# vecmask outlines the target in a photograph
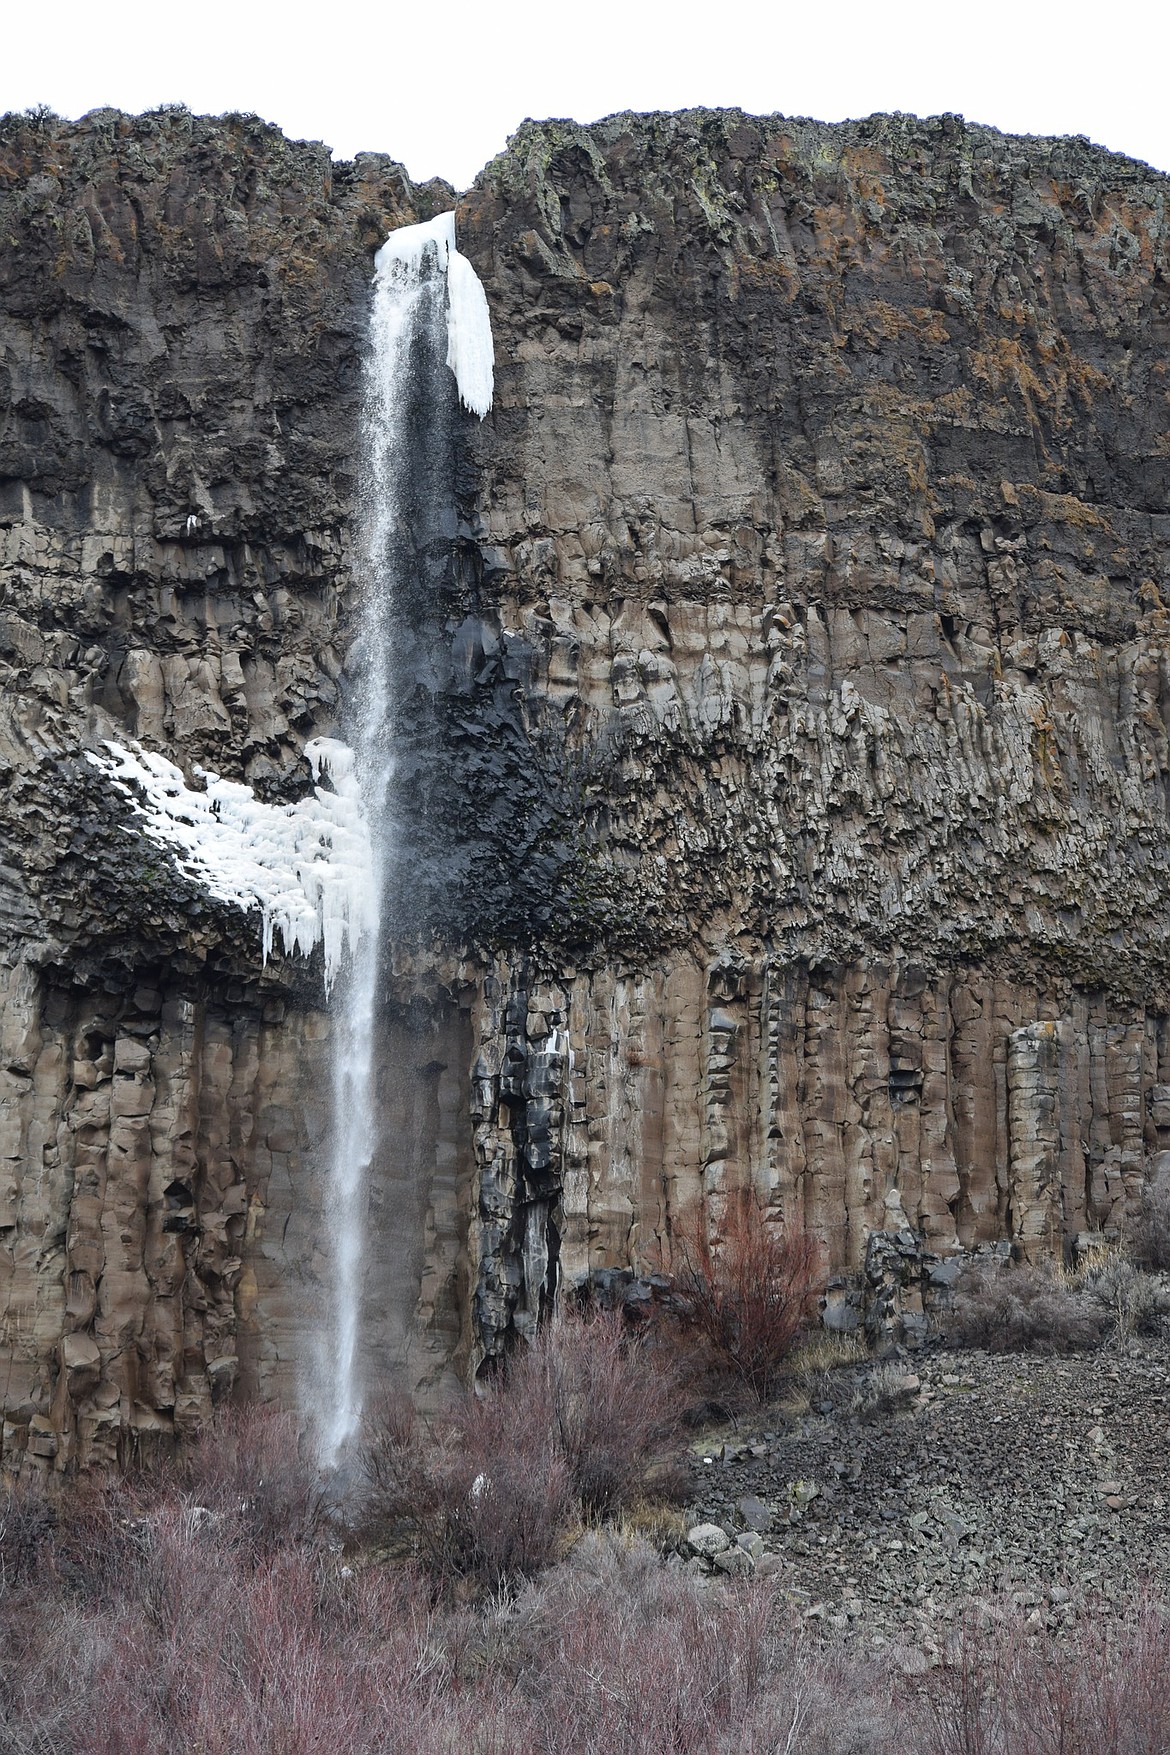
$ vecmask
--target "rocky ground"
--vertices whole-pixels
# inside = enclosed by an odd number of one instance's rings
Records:
[[[1072,1357],[1002,1356],[932,1347],[906,1360],[860,1365],[811,1378],[807,1396],[704,1438],[691,1452],[695,1494],[687,1512],[695,1570],[756,1570],[776,1575],[807,1617],[839,1635],[902,1648],[906,1667],[933,1662],[951,1624],[974,1607],[986,1614],[1023,1606],[1035,1625],[1059,1626],[1077,1616],[1086,1602],[1098,1605],[1168,1581],[1170,1342],[1162,1338]]]

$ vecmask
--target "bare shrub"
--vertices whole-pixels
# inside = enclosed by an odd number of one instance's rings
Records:
[[[258,1559],[218,1523],[193,1523],[181,1500],[162,1499],[144,1531],[141,1570],[99,1606],[66,1591],[47,1572],[38,1591],[14,1600],[0,1594],[0,1748],[13,1755],[204,1755],[221,1748],[237,1755],[322,1755],[339,1748],[351,1755],[407,1755],[407,1751],[506,1750],[510,1745],[491,1730],[504,1691],[491,1676],[475,1689],[453,1690],[458,1619],[437,1623],[427,1590],[408,1569],[344,1565],[321,1549],[292,1542]],[[481,1741],[475,1732],[480,1704],[490,1730]],[[524,1702],[516,1702],[515,1720],[524,1732]]]
[[[42,1573],[79,1600],[95,1604],[114,1602],[133,1588],[141,1560],[143,1539],[142,1506],[135,1491],[117,1477],[81,1480],[55,1496],[56,1526]],[[167,1491],[163,1481],[157,1480],[151,1484],[155,1499]]]
[[[9,1491],[0,1508],[0,1590],[31,1581],[39,1570],[57,1525],[56,1508],[39,1487],[21,1483]]]
[[[306,1449],[306,1436],[297,1417],[270,1404],[220,1407],[210,1430],[196,1441],[181,1458],[173,1478],[190,1509],[223,1518],[234,1537],[256,1554],[271,1552],[288,1541],[311,1541],[321,1530],[326,1510],[325,1490],[319,1470]]]
[[[541,1749],[560,1755],[642,1755],[645,1750],[762,1755],[787,1748],[815,1755],[888,1755],[900,1747],[891,1700],[864,1665],[840,1664],[781,1623],[777,1601],[767,1585],[745,1583],[730,1589],[704,1588],[688,1575],[667,1569],[644,1543],[626,1544],[609,1534],[596,1534],[579,1543],[567,1565],[518,1600],[513,1629],[514,1662],[520,1689],[541,1708]]]
[[[1123,1340],[1139,1334],[1150,1334],[1158,1331],[1167,1308],[1167,1297],[1157,1280],[1118,1250],[1109,1252],[1097,1261],[1090,1261],[1078,1276],[1078,1286],[1110,1320],[1116,1337]]]
[[[545,1409],[533,1412],[504,1391],[481,1401],[469,1396],[454,1415],[444,1420],[421,1421],[405,1403],[395,1402],[366,1421],[363,1461],[367,1488],[366,1522],[373,1531],[406,1540],[437,1578],[471,1577],[490,1587],[538,1571],[556,1559],[576,1511],[568,1466],[556,1443]]]
[[[1135,1605],[1125,1617],[1084,1615],[1078,1624],[1074,1643],[1064,1643],[1046,1632],[1034,1632],[1015,1618],[988,1631],[968,1626],[961,1631],[950,1663],[933,1674],[922,1692],[924,1755],[1162,1755],[1170,1741],[1170,1653],[1165,1606],[1149,1601]]]
[[[111,1645],[110,1630],[74,1602],[42,1590],[7,1598],[0,1596],[0,1747],[6,1755],[51,1755],[74,1750],[85,1733],[109,1661]]]
[[[362,1503],[359,1518],[365,1537],[392,1552],[405,1553],[414,1548],[429,1562],[442,1568],[443,1449],[454,1440],[457,1431],[452,1421],[423,1421],[407,1395],[393,1392],[379,1400],[363,1414],[361,1455]]]
[[[529,1689],[543,1701],[547,1739],[555,1747],[588,1747],[586,1726],[602,1727],[605,1746],[617,1755],[631,1755],[654,1747],[683,1751],[707,1748],[717,1728],[742,1721],[767,1672],[770,1596],[764,1591],[741,1590],[715,1602],[695,1589],[690,1579],[666,1573],[652,1551],[638,1547],[625,1553],[602,1537],[559,1581],[560,1589],[545,1594],[525,1629]]]
[[[514,1413],[520,1407],[540,1423],[547,1420],[585,1516],[602,1518],[629,1505],[646,1493],[654,1464],[668,1454],[677,1434],[677,1394],[673,1371],[666,1357],[651,1356],[645,1335],[631,1333],[618,1310],[559,1316],[526,1351],[512,1357],[503,1390]]]
[[[574,1521],[610,1515],[644,1497],[653,1487],[654,1468],[675,1435],[673,1382],[664,1361],[648,1358],[644,1338],[627,1333],[619,1312],[601,1311],[560,1316],[514,1357],[482,1398],[468,1396],[446,1419],[422,1421],[404,1399],[387,1401],[367,1423],[364,1456],[368,1517],[384,1539],[405,1538],[438,1575],[474,1576],[490,1586],[538,1570],[556,1558]]]
[[[950,1307],[939,1320],[948,1341],[953,1345],[982,1348],[992,1352],[1030,1351],[1067,1354],[1100,1346],[1110,1329],[1110,1318],[1100,1307],[1059,1283],[1050,1270],[1035,1264],[974,1264],[962,1273],[955,1284]]]
[[[721,1234],[712,1241],[701,1214],[676,1233],[672,1243],[673,1277],[671,1306],[682,1330],[720,1371],[738,1382],[756,1401],[765,1402],[776,1393],[785,1364],[795,1345],[814,1320],[821,1279],[818,1250],[813,1239],[799,1226],[776,1227],[756,1197],[747,1196],[730,1204]]]
[[[989,1628],[965,1627],[950,1643],[944,1665],[904,1684],[846,1646],[825,1645],[787,1621],[783,1601],[761,1580],[705,1582],[663,1562],[646,1544],[605,1531],[586,1531],[568,1559],[514,1594],[502,1590],[476,1605],[444,1603],[415,1569],[343,1560],[294,1536],[257,1556],[225,1519],[193,1520],[187,1498],[171,1486],[134,1525],[122,1568],[101,1562],[102,1600],[72,1589],[39,1541],[29,1584],[0,1590],[0,1749],[11,1755],[311,1755],[636,1755],[659,1748],[683,1755],[1032,1755],[1162,1755],[1170,1745],[1170,1626],[1164,1605],[1151,1599],[1125,1614],[1085,1612],[1061,1634],[1012,1617]]]
[[[539,1571],[558,1557],[576,1513],[570,1468],[545,1420],[525,1418],[521,1404],[507,1391],[466,1405],[454,1443],[447,1446],[441,1471],[444,1557],[453,1570],[494,1585]]]

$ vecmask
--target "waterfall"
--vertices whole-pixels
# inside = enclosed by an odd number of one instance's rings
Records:
[[[378,999],[389,887],[394,883],[395,632],[418,565],[418,534],[412,527],[419,491],[418,457],[428,452],[428,431],[451,417],[426,362],[445,358],[464,408],[482,419],[492,405],[493,348],[486,294],[471,265],[456,249],[453,213],[393,232],[376,257],[370,341],[364,385],[361,577],[362,597],[357,649],[358,681],[350,723],[356,782],[371,841],[363,906],[352,911],[365,927],[333,990],[333,1121],[326,1201],[331,1275],[331,1306],[317,1395],[321,1458],[328,1465],[338,1462],[360,1419],[362,1395],[358,1356],[363,1260],[362,1240],[369,1173],[378,1149],[377,1052]]]

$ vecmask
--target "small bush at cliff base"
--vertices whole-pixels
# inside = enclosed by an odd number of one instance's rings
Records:
[[[0,1593],[26,1582],[36,1575],[42,1556],[51,1543],[57,1524],[56,1509],[37,1491],[28,1487],[18,1487],[9,1491],[0,1504]]]
[[[939,1326],[951,1345],[982,1348],[992,1352],[1032,1351],[1060,1354],[1089,1350],[1101,1345],[1114,1327],[1116,1312],[1088,1286],[1075,1290],[1048,1267],[1039,1264],[972,1264],[956,1281],[950,1307],[940,1315]]]
[[[642,1342],[626,1333],[618,1312],[559,1317],[516,1353],[481,1397],[467,1396],[446,1418],[422,1421],[403,1400],[388,1402],[367,1421],[364,1458],[367,1522],[384,1540],[403,1539],[437,1575],[473,1577],[488,1585],[535,1573],[557,1558],[573,1525],[617,1512],[646,1494],[655,1461],[669,1445],[675,1428],[673,1380],[661,1361],[647,1359]]]
[[[720,1233],[713,1241],[701,1214],[674,1234],[671,1255],[673,1271],[670,1305],[682,1335],[698,1345],[716,1368],[739,1382],[756,1400],[764,1401],[776,1394],[785,1363],[798,1340],[813,1323],[822,1279],[817,1246],[808,1233],[798,1226],[777,1227],[754,1196],[730,1204]]]
[[[654,1463],[669,1452],[677,1431],[677,1394],[673,1373],[666,1358],[649,1355],[645,1337],[631,1334],[617,1310],[558,1317],[528,1349],[512,1357],[504,1389],[510,1405],[529,1409],[540,1424],[547,1420],[585,1517],[597,1520],[625,1508],[646,1493]]]
[[[375,1539],[404,1542],[438,1579],[469,1577],[491,1587],[543,1570],[558,1557],[576,1512],[568,1470],[549,1430],[503,1396],[481,1402],[469,1397],[456,1414],[442,1420],[423,1421],[403,1402],[395,1402],[367,1421],[363,1462],[367,1486],[365,1521]]]
[[[257,1556],[293,1542],[311,1541],[326,1520],[326,1494],[298,1417],[269,1405],[224,1406],[217,1411],[214,1427],[183,1453],[175,1471],[175,1484],[189,1504],[224,1519],[233,1539]]]
[[[1121,1249],[1113,1248],[1094,1261],[1091,1257],[1075,1276],[1075,1286],[1111,1324],[1114,1339],[1125,1341],[1135,1335],[1146,1335],[1158,1332],[1168,1308],[1166,1288],[1157,1277],[1142,1270]]]

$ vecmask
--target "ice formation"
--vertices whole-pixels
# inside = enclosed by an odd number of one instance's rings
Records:
[[[445,213],[427,222],[398,229],[391,234],[374,259],[378,286],[388,281],[404,285],[418,281],[428,248],[434,250],[447,278],[447,364],[454,374],[463,406],[482,419],[492,407],[494,353],[489,310],[485,291],[470,262],[456,248],[454,213]]]
[[[332,791],[317,783],[312,796],[291,804],[270,805],[258,800],[248,786],[197,768],[206,790],[189,787],[180,768],[156,752],[107,741],[105,754],[87,751],[88,757],[132,803],[140,830],[152,841],[176,854],[180,866],[212,895],[247,911],[258,908],[262,915],[263,954],[266,961],[277,933],[286,952],[309,955],[319,943],[323,945],[326,986],[331,988],[347,949],[351,952],[376,929],[377,905],[371,838],[356,775],[353,753],[341,742],[320,737],[305,745],[315,782],[327,775]]]

